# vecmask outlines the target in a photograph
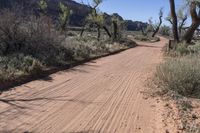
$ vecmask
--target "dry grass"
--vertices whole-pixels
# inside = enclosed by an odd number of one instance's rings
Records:
[[[186,56],[184,57],[172,58],[161,64],[157,68],[156,74],[156,78],[161,82],[158,83],[166,89],[172,90],[184,96],[196,97],[200,97],[200,63],[199,56]]]
[[[199,133],[200,131],[199,118],[199,114],[195,110],[199,111],[200,86],[200,60],[199,56],[200,46],[198,41],[195,45],[192,45],[188,47],[185,47],[188,45],[183,44],[179,44],[179,45],[176,50],[170,52],[166,54],[170,57],[164,62],[157,67],[156,75],[154,80],[157,85],[161,88],[163,93],[168,95],[175,101],[178,113],[181,123],[180,129],[185,132],[190,133]]]

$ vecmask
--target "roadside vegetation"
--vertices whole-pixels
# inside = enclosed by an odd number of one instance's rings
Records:
[[[178,36],[175,34],[179,33],[180,36],[180,32],[178,32],[178,28],[175,28],[174,32],[174,40],[169,40],[169,44],[165,50],[165,53],[169,58],[163,63],[158,67],[156,75],[161,81],[166,88],[173,90],[184,96],[191,96],[197,94],[199,90],[199,84],[200,86],[199,80],[200,74],[198,68],[199,70],[199,63],[200,41],[195,39],[198,36],[193,35],[190,39],[192,40],[185,40],[185,35],[176,37]],[[188,6],[193,6],[189,8],[193,8],[194,4],[195,3],[191,2]],[[185,33],[187,36],[188,32],[192,32],[191,34],[196,34],[192,31],[186,31]],[[194,5],[198,6],[198,2]],[[173,19],[172,24],[174,24],[175,23]],[[191,11],[191,17],[192,15],[193,11]],[[172,13],[173,15],[173,10]]]
[[[14,7],[0,10],[0,92],[10,84],[19,80],[27,79],[25,77],[30,77],[37,76],[46,71],[52,70],[56,68],[69,67],[80,63],[111,54],[134,47],[137,45],[133,40],[147,42],[156,42],[160,41],[159,35],[170,39],[165,50],[165,55],[166,59],[157,67],[155,75],[155,83],[161,90],[165,94],[169,94],[177,104],[183,124],[182,129],[190,133],[200,132],[200,121],[196,120],[200,117],[196,115],[193,110],[193,102],[200,100],[200,43],[199,39],[200,13],[200,0],[185,0],[184,5],[177,10],[175,0],[169,0],[170,8],[170,12],[168,16],[164,18],[164,12],[163,8],[159,9],[158,18],[154,24],[153,18],[149,18],[149,19],[145,26],[141,25],[138,31],[126,31],[125,21],[115,14],[111,15],[111,19],[106,19],[107,16],[99,10],[99,6],[102,4],[103,0],[93,0],[92,3],[86,6],[92,11],[90,11],[84,21],[84,25],[81,27],[72,27],[69,23],[73,11],[63,3],[61,1],[58,6],[60,14],[53,18],[48,14],[48,2],[45,0],[38,0],[37,7],[38,11],[31,11],[24,13],[23,7]],[[191,17],[190,26],[187,27],[187,21],[189,17]],[[168,21],[171,25],[167,26],[163,24],[164,20]],[[190,117],[189,121],[186,117]]]
[[[97,10],[98,5],[102,3],[102,1],[94,0],[95,7],[89,15],[86,22],[88,22],[87,26],[82,28],[76,28],[76,30],[70,30],[70,25],[68,24],[70,16],[73,12],[67,7],[61,3],[59,5],[60,11],[59,18],[58,22],[52,19],[46,12],[48,5],[45,0],[40,0],[38,3],[39,10],[37,14],[31,11],[24,16],[22,8],[5,9],[0,11],[0,78],[0,82],[1,90],[5,84],[10,84],[14,81],[20,80],[27,76],[36,75],[40,74],[41,72],[65,66],[70,66],[79,62],[87,61],[94,58],[99,57],[110,54],[136,46],[135,42],[129,39],[127,39],[118,31],[122,31],[122,30],[117,19],[115,18],[110,22],[114,24],[111,25],[109,29],[108,27],[104,22],[104,17]]]
[[[188,133],[196,133],[200,132],[199,120],[200,116],[198,112],[199,112],[200,86],[200,68],[199,41],[198,43],[192,46],[186,48],[184,44],[180,45],[176,50],[169,52],[166,53],[167,59],[157,67],[156,71],[155,76],[154,82],[160,90],[162,92],[158,92],[163,95],[161,96],[167,97],[167,101],[171,103],[170,104],[174,103],[177,108],[178,112],[178,116],[176,117],[180,118],[180,124],[178,124],[179,131],[180,130],[182,130]],[[168,105],[169,109],[172,109],[169,107]],[[169,101],[172,100],[172,102]]]
[[[198,28],[200,24],[199,12],[197,10],[200,4],[199,1],[186,1],[184,8],[179,9],[177,13],[176,11],[175,4],[175,0],[169,0],[171,9],[171,15],[165,19],[172,24],[172,34],[170,35],[173,39],[169,41],[169,43],[166,48],[165,51],[166,60],[158,66],[155,75],[155,82],[157,86],[162,89],[162,94],[169,94],[170,96],[175,102],[178,109],[179,113],[182,124],[181,129],[188,133],[195,133],[200,132],[200,125],[199,127],[200,121],[197,119],[200,117],[198,113],[199,109],[195,109],[194,104],[195,103],[199,106],[200,92],[200,44],[198,32]],[[188,16],[187,14],[190,14],[192,22],[191,26],[184,28]],[[186,9],[190,9],[188,13]]]

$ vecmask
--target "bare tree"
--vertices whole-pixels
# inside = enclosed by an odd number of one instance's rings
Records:
[[[178,19],[179,24],[178,28],[179,32],[179,36],[183,35],[182,34],[182,30],[186,23],[187,18],[188,20],[188,16],[187,12],[185,12],[183,8],[180,8],[178,11],[177,17]]]
[[[172,25],[173,25],[171,14],[171,13],[164,19],[167,21]]]
[[[198,28],[200,24],[200,11],[197,10],[197,8],[200,8],[200,2],[198,1],[190,1],[189,4],[190,9],[190,13],[192,21],[192,23],[190,27],[188,29],[183,37],[183,41],[188,42],[186,43],[190,43],[193,37],[195,32]]]
[[[156,37],[155,36],[158,32],[160,28],[160,27],[162,24],[163,12],[163,8],[161,8],[159,12],[159,23],[155,29],[152,35],[152,37]]]
[[[180,8],[178,11],[177,15],[178,27],[179,36],[183,35],[182,34],[182,30],[183,30],[185,25],[188,18],[188,15],[186,11],[184,11],[184,8]],[[167,22],[168,21],[171,25],[173,25],[173,21],[171,15],[170,14],[165,18]]]
[[[190,15],[192,20],[192,24],[191,25],[187,30],[182,39],[182,41],[187,42],[185,43],[189,43],[191,42],[195,32],[198,28],[200,24],[200,1],[198,0],[185,0],[187,1],[187,5],[189,5]],[[173,31],[175,40],[179,39],[177,25],[177,18],[175,10],[175,5],[174,0],[170,0],[171,13],[171,17],[173,21],[172,20],[173,27]],[[180,17],[182,20],[179,24],[179,33],[181,33],[181,30],[185,28],[182,27],[184,26],[187,19],[187,15],[184,15]],[[170,22],[171,22],[169,18],[168,20]],[[182,11],[179,12],[182,13]]]

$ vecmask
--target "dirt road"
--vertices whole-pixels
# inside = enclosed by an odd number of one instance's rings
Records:
[[[0,95],[0,132],[19,133],[27,132],[40,133],[141,133],[163,133],[162,122],[159,105],[154,98],[147,98],[143,92],[147,89],[146,84],[147,80],[151,77],[156,65],[162,60],[161,48],[163,47],[167,40],[161,37],[161,42],[150,44],[143,44],[137,47],[112,56],[107,57],[96,60],[90,62],[72,69],[56,73],[44,79],[30,82]]]

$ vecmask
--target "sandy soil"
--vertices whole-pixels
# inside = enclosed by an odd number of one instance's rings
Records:
[[[163,124],[163,120],[162,116],[163,110],[161,102],[155,99],[148,97],[143,93],[148,89],[146,82],[152,75],[157,65],[162,59],[162,54],[161,49],[166,44],[167,40],[162,37],[160,42],[152,44],[142,43],[137,47],[112,56],[107,57],[92,61],[83,65],[64,71],[56,73],[44,79],[33,81],[13,89],[0,95],[0,132],[7,132],[20,133],[24,132],[43,133],[165,133],[166,130]]]

